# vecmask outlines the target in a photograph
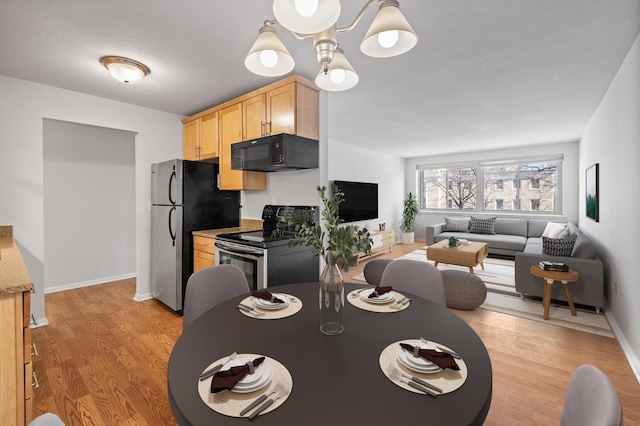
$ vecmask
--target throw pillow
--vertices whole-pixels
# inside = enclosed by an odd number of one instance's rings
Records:
[[[470,217],[445,217],[445,227],[444,231],[453,232],[469,232],[469,227]]]
[[[494,229],[495,225],[496,217],[479,218],[477,217],[471,216],[469,228],[469,232],[473,233],[484,234],[496,234]]]
[[[556,238],[542,237],[543,245],[543,255],[553,256],[570,257],[572,253],[575,242],[576,242],[577,236],[573,234],[571,234],[564,238]]]
[[[562,223],[548,222],[542,235],[542,237],[547,237],[556,239],[557,238],[562,238],[568,236],[568,231],[565,233],[567,227],[566,223]],[[563,235],[561,234],[566,233]]]

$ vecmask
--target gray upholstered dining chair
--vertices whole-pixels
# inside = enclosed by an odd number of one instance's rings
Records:
[[[209,309],[224,301],[236,296],[251,292],[246,278],[242,270],[234,265],[217,265],[196,271],[188,278],[185,295],[183,314],[183,330],[194,320]]]
[[[434,266],[426,262],[403,259],[397,259],[388,264],[384,269],[381,281],[379,286],[392,286],[394,290],[401,291],[406,291],[434,302],[446,308],[446,296],[442,277],[440,271]]]
[[[65,426],[64,422],[55,414],[48,412],[40,415],[28,423],[29,426]]]
[[[616,390],[606,374],[594,366],[585,364],[578,367],[573,374],[569,384],[563,408],[560,426],[586,426],[590,425],[605,426],[623,426],[623,419],[622,410]]]

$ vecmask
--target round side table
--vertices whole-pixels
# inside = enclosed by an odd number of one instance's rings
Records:
[[[560,281],[563,285],[564,291],[573,317],[577,315],[568,284],[570,282],[579,280],[579,273],[571,268],[568,272],[545,270],[536,265],[532,265],[530,268],[530,273],[535,276],[543,278],[544,282],[543,302],[544,310],[543,319],[548,320],[552,288],[554,281]]]

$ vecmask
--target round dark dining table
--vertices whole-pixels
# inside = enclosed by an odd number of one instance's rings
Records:
[[[441,425],[481,425],[489,410],[492,392],[492,370],[489,355],[482,341],[469,325],[449,310],[422,298],[402,292],[412,298],[409,307],[401,312],[379,313],[362,310],[345,301],[344,330],[340,335],[326,336],[320,330],[320,314],[318,302],[318,283],[300,283],[271,287],[269,291],[294,295],[303,301],[303,308],[293,316],[272,320],[250,318],[242,314],[235,306],[246,296],[235,297],[212,308],[187,327],[174,346],[168,363],[168,393],[172,411],[179,425],[232,425],[247,424],[248,419],[221,415],[204,404],[198,393],[198,377],[212,362],[233,352],[262,354],[277,360],[287,368],[293,379],[293,391],[281,406],[254,419],[251,423],[263,425],[397,425],[404,424]],[[396,341],[421,337],[442,344],[457,352],[467,365],[468,375],[463,385],[455,391],[434,398],[405,390],[389,380],[380,369],[379,356],[386,347]],[[348,292],[363,286],[345,283],[345,299]]]

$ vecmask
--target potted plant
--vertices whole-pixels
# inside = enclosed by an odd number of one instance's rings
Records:
[[[400,227],[403,232],[402,235],[402,244],[414,244],[414,224],[416,216],[419,214],[420,210],[416,197],[410,192],[407,196],[403,203],[402,219],[401,220]]]
[[[289,246],[304,245],[311,247],[323,258],[325,265],[320,278],[320,288],[321,332],[331,335],[339,334],[344,330],[342,314],[344,306],[344,284],[340,268],[347,272],[352,263],[354,250],[362,251],[370,255],[372,242],[369,232],[365,227],[361,229],[354,225],[341,226],[342,220],[339,216],[339,206],[344,199],[344,195],[336,185],[332,185],[331,197],[326,196],[326,187],[316,186],[322,202],[321,223],[315,224],[311,213],[303,218],[299,217],[284,219],[278,228],[288,227],[296,232],[297,236],[289,240]]]

